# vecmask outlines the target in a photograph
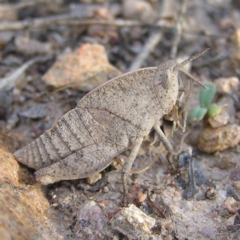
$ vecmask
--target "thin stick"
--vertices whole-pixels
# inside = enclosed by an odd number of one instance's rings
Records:
[[[183,0],[183,2],[181,8],[179,19],[179,20],[176,25],[176,29],[175,27],[176,32],[172,47],[171,52],[171,59],[176,59],[178,46],[181,39],[182,33],[182,25],[183,19],[187,10],[187,6],[188,0]]]
[[[129,71],[133,71],[139,69],[142,65],[142,64],[147,58],[157,45],[162,39],[163,35],[161,31],[159,30],[157,31],[152,33],[145,43],[143,48],[141,52],[136,56],[128,70]],[[170,14],[171,13],[172,13],[173,0],[164,0],[163,4],[163,8],[161,12],[161,13],[158,14],[164,17],[162,18],[168,18]]]
[[[166,19],[161,19],[156,23],[152,25],[142,23],[138,21],[130,20],[117,19],[113,21],[95,20],[91,20],[83,19],[79,17],[79,19],[76,19],[76,16],[72,16],[71,14],[67,14],[65,15],[54,16],[43,18],[36,18],[31,20],[27,20],[12,22],[1,22],[0,27],[0,31],[19,30],[26,29],[43,28],[47,28],[56,25],[78,26],[99,25],[107,26],[126,27],[138,27],[136,26],[147,27],[160,28],[162,27],[167,28],[171,28],[175,25],[173,21],[169,21]]]
[[[151,35],[150,36],[147,40],[141,52],[137,55],[135,59],[132,63],[128,70],[129,71],[133,71],[139,69],[144,61],[149,55],[160,41],[161,41],[162,37],[162,34],[159,30]]]
[[[33,6],[39,4],[46,3],[46,0],[36,0],[28,1],[30,0],[22,2],[21,2],[14,4],[0,4],[0,8],[2,11],[2,9],[6,10],[10,9],[8,10],[19,10],[19,9],[28,7]]]
[[[38,56],[40,57],[36,57],[26,62],[21,66],[11,73],[6,77],[2,78],[0,78],[0,90],[4,88],[10,89],[13,88],[16,82],[25,71],[32,65],[37,62],[43,62],[48,60],[53,56]]]

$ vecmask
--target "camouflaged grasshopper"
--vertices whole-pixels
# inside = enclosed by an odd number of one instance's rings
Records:
[[[62,180],[78,179],[87,177],[106,168],[111,162],[113,158],[128,149],[131,149],[131,153],[122,170],[123,181],[126,182],[126,177],[129,172],[136,157],[144,137],[147,136],[152,128],[158,133],[163,144],[167,151],[173,153],[173,147],[160,128],[160,119],[171,111],[177,102],[179,94],[179,80],[178,75],[181,71],[193,80],[197,81],[191,74],[183,70],[182,67],[205,53],[208,48],[185,61],[180,64],[173,60],[165,62],[156,67],[143,68],[117,77],[103,84],[90,92],[80,100],[76,108],[67,113],[51,128],[30,144],[14,153],[15,159],[31,168],[36,169],[36,179],[43,184],[50,184]]]

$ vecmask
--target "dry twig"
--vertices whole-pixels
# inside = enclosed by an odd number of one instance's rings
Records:
[[[143,48],[143,49],[137,56],[129,68],[128,71],[133,71],[139,69],[144,61],[149,55],[159,42],[161,41],[162,37],[162,33],[159,31],[157,31],[150,35],[150,36],[147,40]]]
[[[188,0],[183,0],[183,2],[181,8],[179,19],[176,24],[175,30],[176,28],[176,33],[174,39],[171,51],[171,59],[175,59],[177,55],[177,51],[178,47],[182,34],[182,22],[184,17],[187,10],[187,6]]]
[[[99,25],[109,26],[124,27],[140,27],[138,26],[145,27],[149,27],[150,25],[149,24],[145,24],[138,21],[130,20],[117,19],[113,21],[105,21],[82,19],[81,18],[77,19],[75,18],[77,17],[70,14],[64,14],[66,15],[61,15],[48,17],[44,18],[37,18],[30,20],[31,19],[21,21],[9,22],[2,22],[0,26],[0,31],[19,30],[26,29],[43,28],[47,28],[56,25],[78,26]],[[162,19],[153,25],[150,27],[159,28],[163,27],[167,28],[171,28],[174,26],[174,22],[164,19]]]
[[[161,40],[162,38],[162,33],[159,29],[158,31],[152,33],[145,43],[145,44],[142,51],[138,54],[133,62],[129,68],[128,71],[133,71],[141,67],[142,65],[142,64],[149,55]],[[170,19],[169,17],[170,5],[167,3],[171,2],[169,0],[167,1],[165,0],[163,3],[163,9],[161,13],[162,19]]]
[[[0,90],[6,87],[9,89],[13,87],[18,79],[20,79],[20,78],[29,67],[33,64],[37,62],[41,62],[49,60],[52,57],[48,56],[39,56],[41,57],[36,57],[28,61],[18,68],[13,72],[6,77],[0,79]]]
[[[0,4],[0,8],[6,10],[11,10],[15,9],[13,10],[18,10],[24,8],[32,6],[43,3],[46,3],[46,0],[34,0],[28,1],[30,0],[22,2],[21,2],[14,4]]]

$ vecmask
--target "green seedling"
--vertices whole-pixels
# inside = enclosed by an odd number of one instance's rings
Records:
[[[212,105],[211,103],[214,98],[216,91],[216,86],[212,83],[207,83],[206,85],[205,83],[206,89],[201,89],[199,97],[200,106],[193,108],[191,112],[190,113],[190,119],[194,121],[200,121],[208,114],[209,117],[213,117],[217,115],[221,112],[222,108],[213,103]]]
[[[214,104],[210,104],[208,108],[208,115],[209,117],[213,117],[217,115],[221,112],[222,108],[222,107],[217,106],[219,105]]]
[[[190,119],[194,121],[199,121],[203,119],[207,112],[207,108],[197,107],[195,107],[195,109],[194,107],[190,113]]]

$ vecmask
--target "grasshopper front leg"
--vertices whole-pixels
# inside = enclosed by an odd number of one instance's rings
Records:
[[[132,167],[134,161],[138,153],[140,148],[143,141],[143,138],[141,137],[136,140],[136,142],[135,142],[128,160],[126,162],[122,170],[122,180],[123,184],[124,200],[124,206],[127,206],[127,196],[128,192],[127,179],[128,176]],[[167,151],[172,155],[175,153],[171,144],[165,135],[162,131],[160,127],[160,122],[157,122],[154,126],[155,131],[158,133],[163,144]]]
[[[174,154],[174,151],[172,145],[161,129],[160,126],[159,122],[158,122],[153,126],[155,127],[153,127],[155,131],[159,134],[160,139],[162,142],[166,150],[172,154]]]
[[[173,166],[172,159],[173,155],[176,155],[175,151],[173,149],[172,145],[166,136],[161,129],[160,126],[159,122],[158,122],[153,126],[155,127],[153,127],[158,134],[160,138],[160,139],[163,144],[165,148],[168,152],[167,157],[167,159],[170,164],[173,170],[174,168],[175,170],[174,164]]]

